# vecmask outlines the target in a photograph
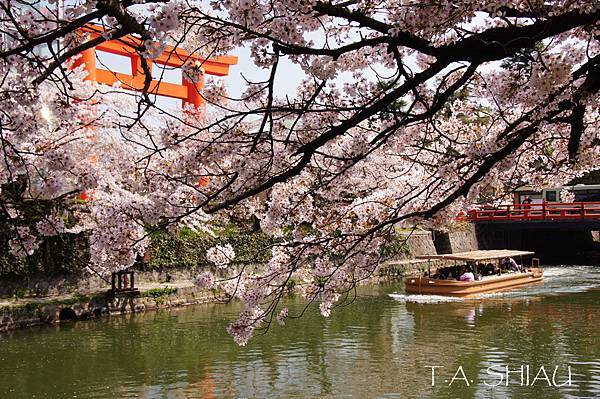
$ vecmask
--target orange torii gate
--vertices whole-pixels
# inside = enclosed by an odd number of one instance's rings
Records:
[[[104,42],[81,53],[81,57],[75,60],[73,67],[83,65],[88,74],[86,79],[111,86],[117,82],[121,82],[123,88],[135,91],[143,91],[145,83],[145,74],[141,65],[141,58],[135,49],[140,47],[142,40],[131,35],[127,35],[121,38]],[[206,74],[217,76],[228,76],[230,65],[236,65],[238,61],[237,56],[220,56],[209,58],[204,58],[172,46],[167,46],[161,55],[154,60],[145,59],[151,71],[153,63],[168,67],[179,68],[188,63],[192,62],[199,63]],[[200,93],[204,85],[204,76],[197,83],[191,82],[183,76],[181,84],[172,83],[153,79],[147,93],[184,100],[182,105],[193,104],[196,108],[204,103]],[[130,58],[131,74],[114,72],[96,67],[96,51],[102,51]],[[102,28],[94,25],[88,25],[77,32],[82,35],[86,35],[91,39],[101,36],[103,32]]]
[[[104,42],[96,46],[81,52],[81,56],[75,59],[71,68],[82,66],[88,72],[85,79],[111,86],[119,81],[125,90],[139,91],[144,90],[146,76],[142,66],[140,54],[136,51],[142,43],[141,39],[131,35]],[[238,56],[221,56],[205,58],[172,46],[167,46],[160,56],[153,60],[145,60],[151,72],[154,62],[164,67],[180,68],[187,63],[199,63],[205,74],[217,76],[228,76],[230,66],[238,64]],[[197,108],[205,102],[200,94],[204,84],[204,74],[196,84],[182,75],[180,84],[152,79],[147,90],[148,94],[163,96],[182,100],[184,106],[191,104]],[[123,73],[97,68],[96,51],[100,51],[126,57],[129,59],[131,74]],[[104,31],[102,27],[91,24],[77,30],[77,34],[90,40],[94,39],[102,35]],[[85,201],[92,199],[92,194],[83,191],[78,198]],[[207,184],[207,177],[202,177],[198,179],[198,186],[203,186]]]
[[[141,64],[141,56],[136,50],[142,44],[142,40],[131,35],[127,35],[119,39],[109,40],[82,52],[80,57],[74,60],[72,67],[83,66],[87,73],[86,79],[102,84],[111,85],[120,82],[125,90],[140,91],[144,90],[146,76]],[[208,58],[204,58],[172,46],[167,46],[160,56],[153,60],[145,59],[151,72],[153,62],[165,67],[179,68],[188,63],[198,63],[205,72],[197,83],[188,80],[182,73],[182,80],[180,84],[161,81],[153,79],[147,89],[148,93],[183,100],[183,106],[190,103],[197,108],[205,102],[200,94],[204,84],[204,74],[219,76],[228,76],[230,65],[236,65],[238,61],[237,56],[220,56]],[[122,73],[96,68],[96,51],[101,51],[127,57],[129,58],[131,74]],[[134,293],[138,291],[135,287],[133,271],[112,272],[112,295],[123,292]],[[84,36],[91,40],[102,35],[104,31],[100,26],[88,25],[76,31],[79,35]],[[93,194],[83,191],[78,198],[84,201],[93,200]],[[208,177],[199,177],[197,186],[205,186],[208,181]],[[150,256],[148,252],[143,257]]]

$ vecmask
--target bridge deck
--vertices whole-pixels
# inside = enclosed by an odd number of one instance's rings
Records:
[[[600,202],[578,202],[574,203],[553,203],[531,204],[519,204],[503,205],[496,207],[488,207],[469,211],[466,216],[459,217],[458,220],[465,220],[473,222],[510,221],[567,221],[590,220],[600,219]]]

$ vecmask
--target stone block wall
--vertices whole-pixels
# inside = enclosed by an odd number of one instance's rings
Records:
[[[32,302],[0,307],[0,331],[4,331],[70,320],[84,320],[104,316],[141,312],[152,310],[212,302],[224,298],[215,296],[212,291],[202,290],[194,286],[189,286],[166,291],[163,295],[160,290],[151,290],[146,292],[128,293],[121,293],[115,297],[111,297],[103,293],[89,296],[74,297],[62,300],[55,300],[43,302]]]
[[[406,258],[414,258],[415,256],[436,253],[436,251],[432,237],[432,233],[430,231],[420,230],[416,230],[410,233],[399,233],[400,236],[405,239],[408,248],[408,252]]]
[[[479,249],[479,246],[476,233],[474,227],[470,225],[458,229],[447,231],[433,231],[432,234],[434,245],[437,253],[442,254],[474,251]]]

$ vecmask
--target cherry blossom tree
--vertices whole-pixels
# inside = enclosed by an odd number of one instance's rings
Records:
[[[147,249],[149,232],[160,227],[174,231],[184,226],[209,232],[214,223],[232,216],[258,218],[262,230],[275,238],[269,263],[257,270],[236,262],[232,247],[222,246],[209,250],[207,271],[195,281],[205,288],[220,288],[247,308],[227,330],[243,346],[256,330],[291,317],[281,301],[292,278],[306,299],[319,302],[320,312],[327,317],[334,306],[351,300],[356,284],[372,275],[397,227],[443,227],[484,192],[492,191],[498,200],[519,185],[559,185],[599,166],[600,3],[588,0],[504,1],[295,0],[155,1],[76,0],[63,9],[44,1],[0,0],[0,24],[3,40],[0,55],[0,203],[2,218],[11,229],[10,251],[18,256],[30,256],[45,236],[81,232],[89,235],[91,270],[100,274],[128,267]],[[143,69],[169,45],[210,57],[249,48],[253,64],[265,72],[265,80],[247,82],[247,90],[238,98],[231,98],[217,81],[202,92],[207,107],[173,110],[158,106],[147,89],[138,94],[92,83],[74,63],[81,51],[130,34],[139,36]],[[290,62],[304,77],[294,96],[280,96],[280,86]],[[90,41],[77,34],[77,29],[95,23],[104,34]],[[201,65],[187,65],[184,72],[191,80],[200,78]]]

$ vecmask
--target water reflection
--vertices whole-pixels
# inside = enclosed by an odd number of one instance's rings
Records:
[[[600,310],[600,291],[588,288],[600,287],[600,269],[580,268],[575,270],[549,269],[546,283],[530,290],[516,291],[483,299],[445,303],[413,303],[405,297],[390,298],[387,294],[402,291],[402,287],[392,286],[364,289],[356,302],[325,319],[312,310],[300,321],[290,321],[286,326],[273,328],[266,337],[258,337],[245,348],[237,348],[223,331],[238,310],[237,305],[219,306],[211,305],[26,330],[0,335],[0,397],[15,398],[45,397],[50,398],[78,397],[83,398],[131,397],[152,398],[291,397],[344,397],[535,398],[600,397],[600,333],[596,328]],[[519,367],[523,363],[535,368],[571,364],[573,369],[573,387],[519,386],[517,379],[508,386],[488,387],[483,382],[496,382],[485,372],[488,367]],[[444,381],[452,378],[460,365],[472,383],[456,382],[449,387]],[[429,365],[440,365],[438,384],[432,388]],[[288,306],[298,309],[304,304],[293,297]]]

